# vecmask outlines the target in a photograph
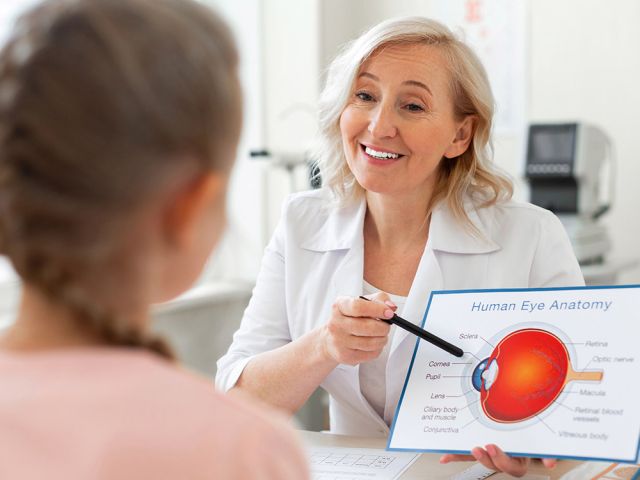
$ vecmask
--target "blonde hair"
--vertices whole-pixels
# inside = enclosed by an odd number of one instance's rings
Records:
[[[361,195],[362,190],[348,166],[344,153],[339,125],[340,117],[352,93],[356,76],[361,65],[375,52],[388,45],[417,44],[429,45],[437,48],[447,61],[451,78],[451,91],[454,104],[454,113],[458,119],[473,114],[475,121],[472,141],[467,151],[455,159],[444,159],[440,164],[438,178],[431,202],[430,208],[444,198],[456,217],[471,227],[463,202],[467,196],[480,196],[482,206],[487,206],[512,196],[513,190],[511,181],[492,164],[491,132],[494,109],[494,100],[486,72],[479,59],[469,46],[456,38],[447,27],[436,21],[421,17],[408,17],[383,21],[346,46],[330,65],[325,86],[319,101],[320,119],[320,140],[314,154],[323,184],[331,189],[337,199],[344,203]]]
[[[136,207],[161,193],[173,179],[214,170],[227,173],[234,158],[221,157],[220,153],[237,142],[241,120],[236,47],[227,26],[206,7],[190,0],[58,0],[45,2],[18,20],[13,36],[0,55],[0,250],[9,257],[22,279],[77,316],[80,328],[92,328],[111,344],[147,348],[166,357],[173,357],[168,344],[125,317],[139,300],[136,259],[141,255],[134,233]]]

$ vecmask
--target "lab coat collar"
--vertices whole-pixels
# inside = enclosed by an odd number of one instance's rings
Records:
[[[430,226],[430,246],[435,251],[459,254],[478,254],[495,252],[501,248],[488,234],[488,226],[493,222],[492,209],[485,209],[479,210],[471,199],[467,199],[464,205],[467,214],[472,224],[477,230],[477,234],[473,234],[469,227],[456,218],[445,201],[439,202],[433,210]],[[301,247],[305,249],[319,252],[335,250],[350,249],[362,239],[364,219],[366,212],[366,201],[364,197],[341,207],[325,207],[330,209],[322,226],[301,243]]]
[[[360,200],[355,200],[344,206],[339,206],[333,207],[328,204],[320,208],[327,208],[329,213],[327,214],[326,219],[322,225],[316,232],[312,232],[309,238],[301,242],[301,247],[308,250],[319,252],[337,250],[350,249],[355,245],[362,242],[364,218],[366,211],[366,201],[363,196]],[[321,216],[323,212],[317,212]]]
[[[433,210],[429,233],[431,250],[457,254],[478,254],[489,253],[499,250],[500,246],[489,236],[487,226],[493,222],[492,208],[479,210],[469,198],[464,204],[464,208],[471,223],[477,230],[477,234],[455,217],[445,201],[439,202]]]

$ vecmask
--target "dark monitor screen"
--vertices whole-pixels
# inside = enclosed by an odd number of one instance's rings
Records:
[[[537,164],[550,163],[571,164],[573,159],[575,140],[575,125],[559,125],[552,127],[548,126],[530,131],[529,156],[528,162]]]

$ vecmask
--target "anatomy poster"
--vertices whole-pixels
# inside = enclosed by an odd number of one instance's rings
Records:
[[[637,462],[640,434],[640,371],[638,342],[640,338],[640,286],[433,292],[423,322],[424,328],[460,347],[465,352],[462,358],[457,358],[420,339],[417,343],[392,428],[388,449],[397,450],[467,453],[474,447],[494,443],[513,455],[607,460],[621,462]]]

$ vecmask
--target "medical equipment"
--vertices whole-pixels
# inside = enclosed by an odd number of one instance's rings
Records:
[[[610,209],[613,178],[611,141],[603,131],[595,126],[583,123],[547,123],[529,125],[525,174],[530,187],[530,201],[557,214],[566,229],[579,262],[583,265],[603,262],[605,255],[611,247],[611,242],[605,226],[598,222],[599,218]],[[602,186],[606,186],[608,175],[608,189],[604,190]]]

